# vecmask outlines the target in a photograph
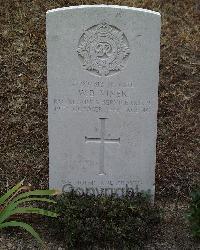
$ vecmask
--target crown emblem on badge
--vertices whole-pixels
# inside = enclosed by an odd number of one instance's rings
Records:
[[[127,39],[123,32],[117,28],[106,23],[102,23],[91,27],[84,32],[79,41],[77,52],[80,60],[82,64],[83,68],[89,71],[94,74],[101,76],[106,76],[111,75],[123,69],[129,56],[130,52]]]

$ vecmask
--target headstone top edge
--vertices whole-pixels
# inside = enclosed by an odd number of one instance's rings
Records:
[[[158,12],[146,9],[133,7],[126,6],[114,5],[107,5],[101,4],[103,5],[83,5],[73,6],[58,8],[50,10],[49,9],[46,13],[48,16],[49,14],[58,12],[63,11],[68,11],[79,9],[87,9],[94,8],[92,9],[99,8],[99,9],[102,8],[102,9],[105,8],[117,9],[128,10],[136,11],[140,12],[152,14],[159,16],[161,16],[162,15]]]

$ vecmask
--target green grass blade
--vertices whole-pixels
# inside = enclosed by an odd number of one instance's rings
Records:
[[[2,204],[12,195],[23,185],[23,181],[22,181],[17,184],[12,188],[7,191],[4,195],[0,197],[0,205],[4,205]]]
[[[38,242],[44,246],[44,243],[37,232],[33,229],[34,228],[26,223],[15,221],[10,221],[8,222],[7,222],[0,224],[0,229],[6,228],[9,227],[19,227],[25,230],[31,234]]]

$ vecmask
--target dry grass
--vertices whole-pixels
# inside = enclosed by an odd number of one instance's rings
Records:
[[[186,197],[192,185],[200,181],[199,150],[199,120],[200,98],[199,71],[200,65],[198,48],[200,43],[199,20],[199,7],[197,2],[190,0],[142,0],[135,1],[129,0],[119,0],[105,1],[101,0],[91,1],[80,0],[70,1],[58,0],[54,1],[46,0],[0,0],[0,78],[1,82],[0,91],[0,107],[1,113],[0,122],[1,126],[0,135],[0,190],[5,189],[6,184],[13,185],[24,177],[36,187],[44,188],[48,186],[48,146],[47,123],[47,90],[46,67],[45,22],[45,12],[50,9],[65,6],[81,4],[95,4],[99,3],[124,5],[140,7],[156,10],[162,14],[162,29],[159,97],[158,132],[156,183],[158,197],[168,196],[173,197]]]

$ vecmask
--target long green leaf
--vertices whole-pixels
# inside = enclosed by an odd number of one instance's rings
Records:
[[[2,224],[0,224],[0,229],[6,228],[9,227],[19,227],[25,230],[31,234],[38,242],[44,246],[44,243],[37,232],[33,229],[34,228],[26,223],[15,221],[8,221],[10,222],[6,222]]]
[[[50,217],[58,217],[58,214],[54,212],[47,210],[38,208],[26,207],[28,208],[24,207],[19,207],[21,208],[17,208],[12,211],[12,214],[22,214],[26,213],[33,214],[44,215]]]
[[[44,209],[28,207],[27,208],[23,207],[19,207],[21,208],[11,209],[9,209],[4,212],[4,214],[1,214],[0,219],[0,224],[4,222],[6,220],[11,216],[15,214],[23,214],[25,213],[30,214],[34,214],[43,215],[51,217],[58,217],[58,214],[54,212],[49,211]]]
[[[31,202],[40,201],[45,202],[52,203],[56,204],[56,201],[46,198],[32,197],[34,198],[26,198],[19,200],[15,202],[12,202],[13,206],[14,205],[14,203],[16,208],[19,204],[27,202]]]
[[[9,216],[10,215],[12,215],[12,211],[17,208],[18,205],[22,203],[28,202],[39,201],[51,203],[54,203],[55,205],[56,202],[52,200],[45,198],[33,197],[35,198],[27,198],[19,200],[15,202],[12,201],[8,206],[4,208],[4,209],[0,214],[0,223],[1,223],[6,220]]]
[[[17,202],[16,201],[21,199],[30,197],[31,196],[52,196],[58,194],[58,191],[56,190],[33,190],[35,191],[31,191],[23,193],[19,195],[15,198],[14,197],[13,202]]]
[[[23,185],[23,181],[20,182],[14,186],[14,187],[10,189],[1,197],[0,198],[0,205],[1,205],[14,193]]]

